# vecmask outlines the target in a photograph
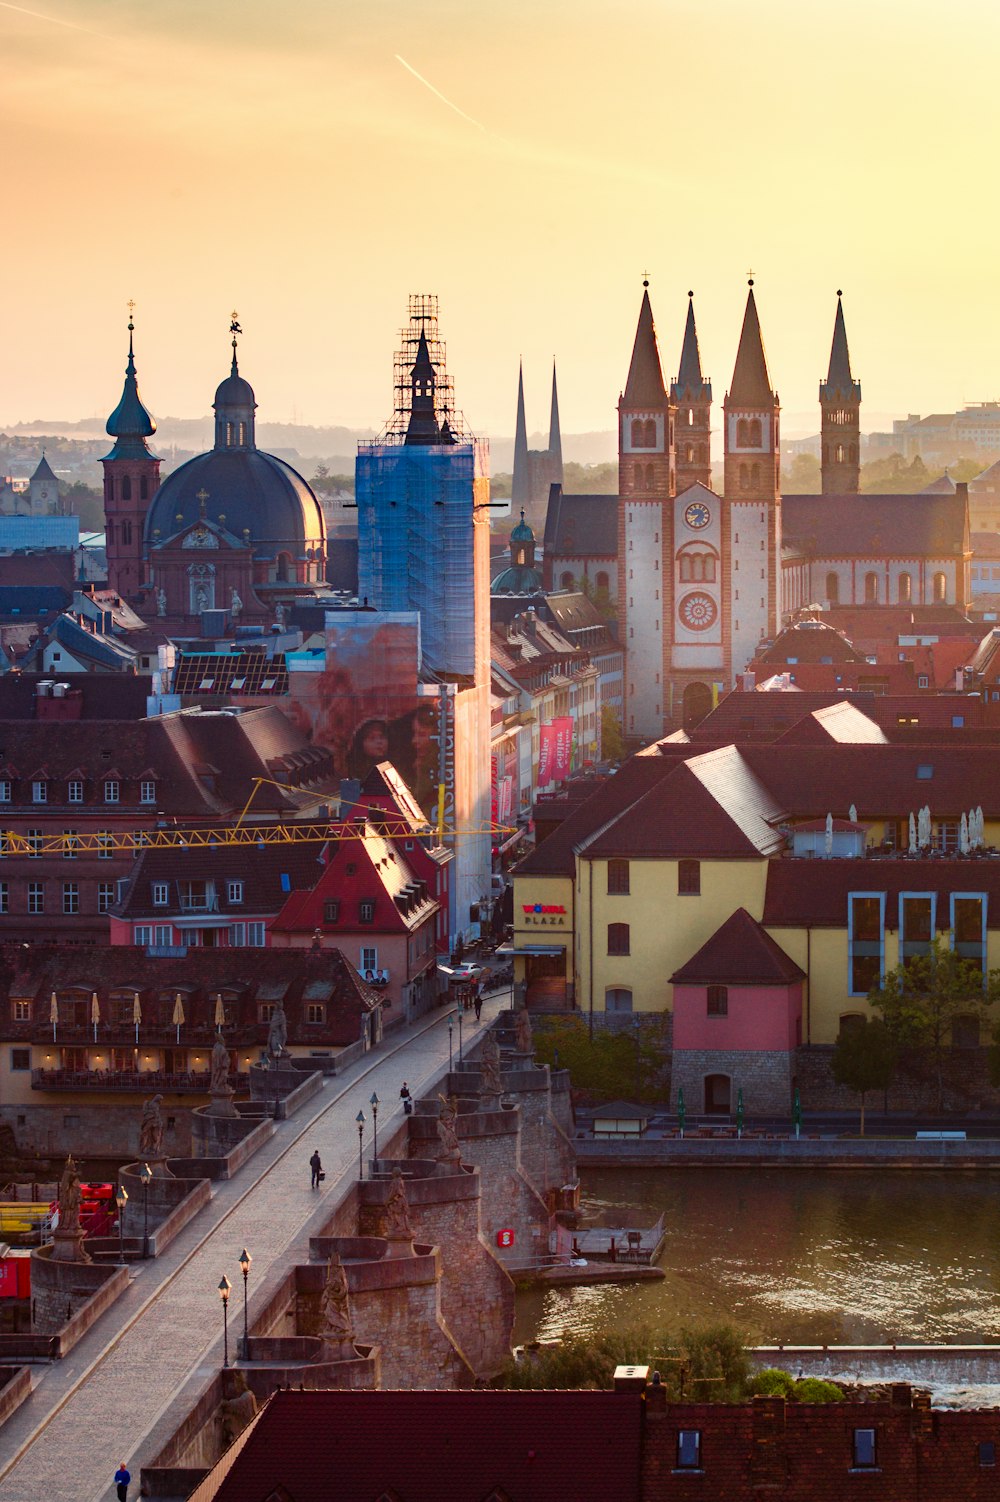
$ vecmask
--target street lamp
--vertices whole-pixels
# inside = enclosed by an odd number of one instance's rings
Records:
[[[120,1265],[125,1266],[123,1231],[123,1223],[124,1211],[129,1198],[126,1188],[121,1184],[115,1198],[118,1209],[118,1223],[120,1246]]]
[[[373,1157],[377,1160],[378,1156],[377,1143],[377,1115],[380,1102],[376,1092],[373,1090],[370,1099],[370,1105],[372,1110],[373,1122]]]
[[[228,1357],[228,1304],[231,1285],[225,1273],[218,1284],[218,1290],[223,1307],[224,1329],[224,1368],[228,1368],[229,1364]]]
[[[239,1265],[242,1271],[244,1287],[244,1298],[243,1302],[244,1310],[243,1356],[244,1361],[249,1361],[247,1288],[249,1272],[252,1258],[248,1251],[244,1248],[239,1258]]]
[[[462,1059],[462,1033],[463,1019],[461,1009],[458,1009],[456,1013],[458,1024],[459,1040],[458,1061],[461,1065]]]
[[[448,1025],[449,1049],[449,1074],[452,1069],[452,1048],[453,1026],[453,1016],[449,1014]]]
[[[148,1259],[149,1253],[148,1218],[148,1192],[149,1184],[153,1175],[149,1165],[144,1163],[138,1174],[143,1187],[143,1204],[144,1208],[143,1225],[143,1244],[142,1255],[143,1259]]]
[[[366,1120],[363,1110],[359,1110],[356,1119],[358,1128],[359,1144],[359,1179],[363,1179],[363,1160],[362,1143],[364,1128]]]

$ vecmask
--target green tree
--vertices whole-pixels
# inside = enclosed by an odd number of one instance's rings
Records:
[[[535,1042],[537,1055],[542,1063],[557,1063],[570,1072],[574,1088],[597,1102],[619,1098],[654,1103],[662,1101],[665,1087],[663,1082],[667,1056],[662,1026],[645,1025],[620,1030],[597,1026],[591,1040],[587,1024],[580,1018],[557,1019],[536,1031]]]
[[[860,488],[862,493],[911,493],[923,489],[933,477],[919,454],[908,463],[900,453],[894,453],[886,458],[869,462],[861,466],[860,477]]]
[[[620,718],[611,704],[604,704],[601,713],[601,736],[602,758],[606,761],[619,762],[625,756],[625,749]]]
[[[78,515],[81,531],[103,531],[105,523],[102,491],[79,481],[67,486],[60,485],[62,509],[67,515]]]
[[[820,491],[821,477],[820,460],[810,453],[799,453],[793,459],[790,464],[782,469],[782,492],[790,494],[816,494]]]
[[[912,956],[886,975],[883,984],[869,991],[869,1003],[879,1011],[897,1042],[925,1053],[933,1064],[937,1083],[938,1111],[943,1108],[943,1079],[944,1061],[951,1043],[952,1028],[958,1020],[972,1017],[982,1022],[1000,993],[1000,971],[991,971],[986,977],[974,962],[961,956],[939,938],[934,938],[926,955]]]
[[[864,1018],[861,1023],[842,1030],[838,1038],[832,1061],[832,1072],[836,1082],[860,1095],[860,1136],[865,1133],[865,1103],[867,1092],[876,1089],[887,1089],[894,1074],[897,1055],[897,1042],[884,1020]]]

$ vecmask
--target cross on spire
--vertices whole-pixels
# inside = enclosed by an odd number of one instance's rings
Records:
[[[206,514],[206,507],[209,494],[203,487],[196,494],[196,499],[199,503],[200,516],[204,518]]]

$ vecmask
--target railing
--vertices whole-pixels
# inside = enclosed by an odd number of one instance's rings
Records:
[[[32,1073],[32,1089],[75,1092],[84,1091],[163,1092],[208,1094],[210,1089],[211,1071],[186,1072],[148,1071],[53,1070],[35,1069]],[[236,1090],[249,1090],[249,1076],[244,1073],[230,1073],[229,1085]]]
[[[202,896],[186,896],[182,894],[179,903],[181,912],[190,913],[219,912],[219,897],[215,894],[206,894]]]

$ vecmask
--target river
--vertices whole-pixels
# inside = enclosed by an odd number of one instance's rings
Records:
[[[899,1342],[1000,1343],[1000,1180],[988,1173],[806,1170],[658,1170],[634,1171],[587,1170],[582,1177],[584,1219],[588,1224],[649,1226],[665,1211],[667,1236],[659,1262],[666,1274],[664,1282],[575,1288],[520,1294],[515,1338],[518,1342],[641,1324],[668,1330],[723,1321],[738,1325],[751,1343],[858,1344]]]

